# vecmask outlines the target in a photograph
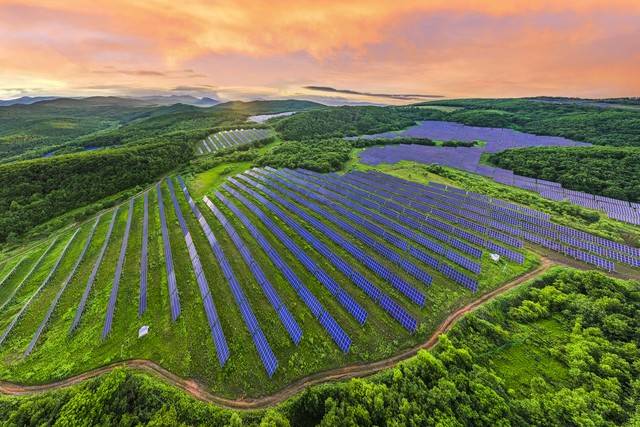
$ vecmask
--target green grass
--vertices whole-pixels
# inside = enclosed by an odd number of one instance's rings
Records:
[[[77,332],[70,336],[68,331],[86,282],[104,239],[111,215],[107,211],[101,219],[86,257],[63,296],[32,356],[24,358],[22,354],[48,307],[49,302],[81,250],[93,221],[86,222],[51,282],[34,302],[0,351],[3,380],[31,383],[44,383],[117,361],[136,358],[151,359],[180,376],[194,378],[208,386],[212,392],[229,397],[266,395],[306,375],[352,363],[376,361],[422,342],[448,313],[535,266],[538,258],[530,252],[524,265],[507,264],[506,268],[493,264],[486,255],[482,260],[483,273],[480,277],[480,293],[475,295],[425,267],[435,278],[434,284],[428,288],[375,253],[371,256],[426,293],[428,304],[423,310],[411,304],[393,288],[355,261],[353,257],[317,231],[307,226],[308,230],[366,277],[395,298],[420,319],[420,328],[412,335],[406,332],[347,278],[281,221],[275,220],[333,279],[359,302],[370,314],[363,328],[344,310],[330,294],[255,217],[240,203],[235,204],[247,215],[354,341],[349,354],[340,352],[285,279],[237,218],[213,196],[224,177],[247,169],[249,163],[235,163],[185,178],[192,194],[224,250],[265,334],[279,361],[279,368],[272,379],[268,379],[229,287],[202,231],[176,183],[176,195],[198,252],[231,352],[227,366],[220,368],[183,236],[165,182],[162,189],[182,311],[176,323],[171,321],[162,240],[155,188],[150,193],[148,310],[138,318],[139,279],[142,220],[142,197],[136,198],[131,230],[115,313],[113,330],[105,341],[100,338],[127,215],[127,204],[120,208],[112,237]],[[291,342],[273,309],[222,226],[200,199],[207,194],[232,223],[303,330],[303,338],[298,348]],[[19,300],[24,302],[29,290],[35,289],[73,230],[67,229]],[[32,263],[45,247],[42,243],[27,252]],[[149,335],[139,340],[136,333],[142,324],[150,327]],[[17,258],[8,253],[2,271],[6,271]],[[346,238],[357,244],[352,237],[332,226]],[[13,282],[27,269],[21,267]]]

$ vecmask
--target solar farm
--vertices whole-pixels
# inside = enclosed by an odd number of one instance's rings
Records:
[[[535,246],[554,251],[592,267],[611,272],[622,266],[640,268],[640,250],[552,222],[549,215],[523,206],[436,183],[419,184],[374,171],[324,174],[303,170],[266,168],[248,170],[232,177],[195,200],[183,176],[167,178],[115,208],[80,226],[66,231],[25,253],[5,260],[0,273],[0,352],[9,378],[35,382],[60,378],[94,367],[128,359],[151,359],[181,376],[195,378],[225,396],[258,395],[272,392],[303,376],[350,363],[380,360],[421,341],[450,311],[535,267],[537,257],[528,249]],[[138,338],[139,328],[147,326],[149,334]]]
[[[473,148],[459,147],[436,147],[416,145],[404,145],[375,147],[365,150],[361,155],[362,162],[371,165],[383,163],[392,163],[404,160],[422,163],[434,163],[459,169],[489,177],[500,183],[535,192],[548,199],[556,201],[566,201],[587,208],[605,212],[610,218],[640,226],[640,204],[563,188],[559,183],[517,175],[510,170],[481,164],[480,160],[483,153],[495,153],[506,149],[539,146],[590,146],[588,144],[557,137],[533,135],[502,128],[491,128],[468,126],[462,124],[445,122],[425,121],[400,133],[388,133],[363,136],[363,138],[392,138],[401,136],[442,140],[459,140],[469,142],[479,140],[486,141],[486,146]]]
[[[200,141],[196,146],[196,155],[202,155],[210,154],[222,150],[230,149],[262,140],[271,137],[271,131],[267,129],[237,129],[233,130],[227,130],[215,133]]]

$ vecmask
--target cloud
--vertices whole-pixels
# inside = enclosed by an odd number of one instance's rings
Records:
[[[314,91],[337,93],[341,93],[351,95],[358,95],[370,97],[383,98],[388,98],[400,100],[421,100],[427,98],[442,98],[442,95],[407,94],[391,94],[381,93],[363,92],[347,89],[339,89],[323,86],[305,86],[302,88]]]
[[[640,3],[636,0],[540,0],[536,1],[412,0],[391,3],[387,0],[319,1],[199,0],[134,2],[117,0],[95,6],[84,1],[16,0],[0,3],[0,89],[31,87],[71,94],[79,88],[106,84],[167,90],[180,86],[271,88],[275,94],[292,93],[304,86],[351,88],[333,92],[352,97],[382,95],[389,102],[408,102],[400,94],[436,93],[451,96],[502,96],[549,95],[609,96],[639,95],[640,89],[636,66],[640,61]]]

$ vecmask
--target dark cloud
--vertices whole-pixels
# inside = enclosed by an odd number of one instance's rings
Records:
[[[352,95],[368,96],[370,97],[387,98],[399,100],[416,100],[436,98],[443,98],[443,95],[421,94],[397,94],[379,93],[363,92],[347,89],[337,89],[332,87],[320,86],[304,86],[305,89],[316,91],[334,93],[338,93]]]

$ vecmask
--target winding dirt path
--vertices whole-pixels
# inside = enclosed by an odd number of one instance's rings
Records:
[[[293,396],[308,387],[321,383],[371,375],[380,371],[394,366],[398,363],[412,357],[421,349],[430,349],[436,345],[440,335],[450,330],[457,320],[466,314],[476,309],[484,303],[545,272],[556,263],[544,256],[539,267],[492,291],[451,313],[438,327],[426,341],[395,356],[376,362],[355,364],[317,373],[304,377],[272,395],[256,398],[250,398],[230,399],[214,395],[207,391],[206,387],[195,380],[182,378],[161,367],[152,361],[136,359],[110,364],[63,380],[41,385],[23,385],[0,381],[0,393],[18,396],[45,392],[74,385],[109,372],[119,367],[124,367],[152,374],[188,393],[198,399],[224,408],[240,410],[252,410],[273,406]]]

